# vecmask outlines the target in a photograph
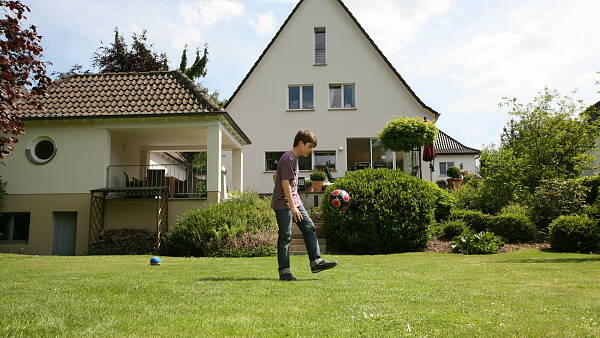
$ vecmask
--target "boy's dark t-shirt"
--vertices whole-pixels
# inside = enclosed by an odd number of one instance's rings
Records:
[[[288,209],[290,208],[282,186],[282,180],[290,180],[291,193],[293,201],[296,207],[301,206],[302,203],[297,191],[298,183],[298,174],[299,172],[298,159],[291,150],[282,155],[278,163],[275,181],[275,184],[272,197],[272,208],[275,210],[284,209]]]

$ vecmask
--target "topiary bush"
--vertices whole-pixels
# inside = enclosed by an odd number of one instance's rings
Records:
[[[553,220],[562,215],[572,215],[580,213],[584,208],[586,195],[589,190],[578,181],[573,179],[554,179],[552,180],[543,180],[540,186],[536,188],[535,192],[532,198],[531,205],[532,220],[542,230],[546,229]]]
[[[115,229],[105,231],[96,242],[92,244],[89,250],[89,255],[139,255],[155,253],[156,236],[156,232],[150,232],[144,229]]]
[[[467,226],[464,221],[457,220],[445,222],[439,225],[436,230],[437,237],[442,240],[451,240],[455,237],[460,235],[469,230]]]
[[[428,239],[427,228],[434,220],[436,193],[431,183],[396,170],[386,169],[366,169],[352,172],[343,177],[336,179],[335,183],[327,187],[325,197],[335,189],[344,189],[351,195],[351,203],[349,209],[345,212],[338,211],[331,208],[325,198],[321,207],[323,214],[328,243],[328,247],[341,252],[365,254],[375,254],[401,252],[421,249],[425,247]]]
[[[407,118],[404,117],[390,120],[379,134],[379,140],[384,147],[391,150],[399,152],[409,152],[414,150],[434,141],[438,133],[438,129],[433,123],[427,122],[419,118]]]
[[[233,238],[243,237],[269,230],[277,230],[276,218],[270,204],[270,200],[261,198],[255,193],[239,193],[220,203],[212,204],[205,208],[189,211],[178,218],[177,223],[164,237],[164,244],[161,248],[166,255],[179,256],[215,256],[222,252],[231,242]]]
[[[460,178],[461,176],[460,169],[454,166],[450,166],[452,167],[447,168],[447,175],[452,178]]]
[[[469,231],[457,237],[453,241],[451,245],[454,252],[464,254],[495,254],[504,244],[501,238],[489,232],[482,232],[478,233],[471,231]]]
[[[504,213],[495,217],[490,230],[494,234],[503,238],[506,243],[521,243],[530,242],[534,240],[537,234],[537,228],[533,223],[526,215],[517,213]]]
[[[482,213],[483,212],[477,211],[460,209],[456,209],[451,212],[450,219],[453,220],[460,220],[464,221],[468,228],[476,232],[483,232],[487,231],[491,228],[494,221],[494,216]]]
[[[586,216],[560,216],[549,225],[549,239],[552,249],[559,251],[570,252],[583,252],[585,253],[598,251],[600,243],[600,230],[596,221]]]

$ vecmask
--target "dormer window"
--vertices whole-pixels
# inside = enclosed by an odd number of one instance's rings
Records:
[[[326,65],[326,31],[325,27],[317,27],[314,29],[315,39],[315,56],[314,65]]]

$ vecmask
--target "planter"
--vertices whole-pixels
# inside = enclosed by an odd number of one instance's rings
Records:
[[[462,178],[448,178],[447,180],[449,189],[458,189],[461,187],[463,180],[462,182]]]
[[[306,186],[306,191],[307,193],[312,192],[313,192],[313,186]]]
[[[324,181],[312,181],[312,185],[313,191],[317,192],[321,192],[322,190]]]

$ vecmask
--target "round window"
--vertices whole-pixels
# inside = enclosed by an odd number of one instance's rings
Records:
[[[26,150],[27,157],[32,163],[39,164],[44,164],[50,161],[55,155],[57,151],[54,140],[47,136],[38,136],[32,140]]]

